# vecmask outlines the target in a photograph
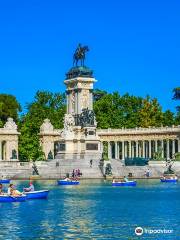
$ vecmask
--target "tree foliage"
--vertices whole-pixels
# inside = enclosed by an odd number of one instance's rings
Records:
[[[176,100],[180,100],[180,87],[177,87],[173,89],[173,99]],[[177,109],[177,113],[175,117],[175,123],[176,125],[180,125],[180,106],[179,105],[175,108]]]
[[[119,128],[126,127],[124,128],[146,127],[153,126],[157,127],[163,124],[167,125],[173,125],[173,114],[168,109],[167,113],[163,114],[162,109],[156,98],[152,99],[148,96],[146,98],[131,96],[128,94],[121,96],[116,92],[111,94],[104,94],[100,99],[95,101],[94,106],[95,113],[99,128]],[[171,118],[168,119],[166,118],[171,115]]]
[[[12,117],[17,123],[18,118],[18,114],[21,110],[21,107],[17,100],[13,95],[5,94],[0,94],[0,127],[2,127],[7,120],[8,117]]]
[[[27,113],[21,117],[19,124],[20,133],[21,132],[19,144],[19,155],[21,160],[41,160],[45,158],[39,143],[39,138],[38,134],[40,130],[40,127],[46,118],[50,119],[51,122],[55,128],[63,128],[63,118],[65,111],[65,97],[63,94],[46,92],[38,91],[35,96],[35,101],[27,105]]]

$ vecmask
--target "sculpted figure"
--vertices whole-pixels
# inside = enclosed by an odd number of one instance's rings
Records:
[[[75,124],[74,117],[70,114],[65,114],[64,119],[64,129],[65,131],[69,131],[72,132],[73,131],[73,127]]]

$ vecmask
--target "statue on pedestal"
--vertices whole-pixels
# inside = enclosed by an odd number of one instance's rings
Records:
[[[75,52],[73,56],[73,65],[76,65],[77,66],[79,61],[80,61],[80,65],[83,66],[84,66],[85,54],[88,50],[89,52],[89,50],[88,46],[86,46],[82,47],[80,43],[75,51]]]

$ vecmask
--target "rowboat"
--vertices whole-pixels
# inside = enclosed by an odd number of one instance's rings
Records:
[[[58,181],[58,185],[78,185],[81,183],[78,181],[70,180],[66,181],[68,180],[58,180],[57,183]]]
[[[112,182],[112,186],[136,186],[137,182],[136,184],[136,181],[128,181],[126,182]]]
[[[9,184],[11,180],[9,179],[0,179],[0,183],[3,184]]]
[[[42,190],[38,191],[26,192],[23,193],[27,196],[27,199],[46,199],[48,196],[49,190]]]
[[[160,181],[163,182],[168,182],[175,183],[179,180],[177,179],[171,178],[173,179],[169,178],[161,178]]]
[[[17,197],[13,196],[5,195],[0,195],[0,202],[22,202],[26,200],[26,195],[16,196]]]

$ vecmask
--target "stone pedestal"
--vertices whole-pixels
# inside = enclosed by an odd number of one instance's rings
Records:
[[[67,74],[67,78],[64,82],[67,88],[66,92],[67,94],[67,113],[64,118],[64,127],[63,131],[62,136],[64,140],[64,149],[60,149],[57,154],[56,158],[69,159],[101,159],[101,147],[100,140],[96,132],[96,124],[95,116],[93,110],[93,95],[92,93],[93,89],[93,85],[96,81],[94,77],[92,76],[92,72],[89,68],[80,66],[82,67],[73,67]]]

